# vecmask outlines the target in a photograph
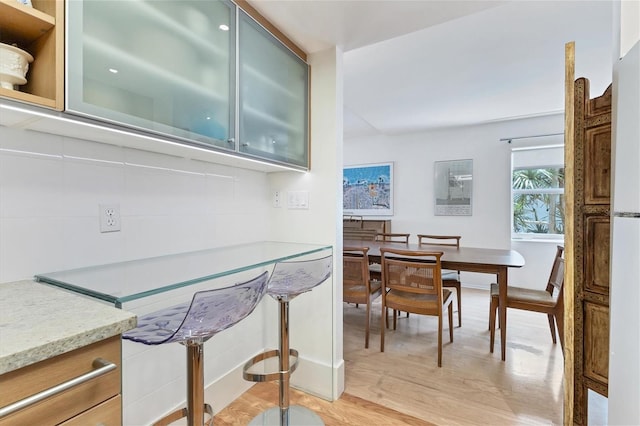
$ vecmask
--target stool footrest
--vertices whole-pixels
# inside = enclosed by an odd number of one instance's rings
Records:
[[[273,358],[279,358],[281,352],[277,349],[264,352],[255,356],[245,363],[243,370],[243,378],[246,380],[256,382],[263,382],[279,380],[282,373],[293,373],[296,369],[298,365],[298,351],[294,349],[289,349],[289,354],[291,358],[295,358],[295,361],[290,366],[288,372],[282,372],[278,371],[267,373],[257,373],[248,371],[256,364],[265,360]]]

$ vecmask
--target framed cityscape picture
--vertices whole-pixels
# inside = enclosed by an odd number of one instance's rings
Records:
[[[435,173],[434,186],[435,206],[434,211],[436,215],[459,216],[472,216],[472,208],[473,160],[470,159],[466,160],[442,161],[435,161]]]
[[[350,215],[393,215],[393,162],[385,163],[345,166],[343,169],[343,214]]]

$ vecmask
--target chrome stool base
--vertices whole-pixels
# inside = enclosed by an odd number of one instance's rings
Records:
[[[332,254],[323,258],[306,261],[279,262],[275,266],[267,287],[267,293],[279,303],[279,329],[278,350],[269,350],[254,357],[245,364],[243,370],[243,377],[247,380],[260,382],[279,380],[279,402],[278,406],[265,411],[251,421],[250,425],[276,425],[280,426],[299,425],[325,425],[320,417],[309,409],[299,406],[290,406],[289,397],[290,377],[297,367],[299,359],[298,351],[290,348],[289,335],[289,304],[290,300],[322,283],[331,275],[332,267]],[[278,359],[278,368],[276,372],[255,372],[251,370],[254,365],[263,362],[266,369],[267,359]]]
[[[153,422],[153,426],[167,426],[175,422],[180,419],[184,418],[188,418],[188,412],[187,408],[182,408],[175,411],[167,415],[154,423]],[[213,426],[213,411],[212,407],[208,404],[204,404],[204,413],[209,414],[209,420],[203,423],[204,425],[209,426]]]
[[[248,381],[259,382],[273,381],[281,379],[281,373],[278,371],[267,373],[252,372],[252,368],[256,365],[262,362],[266,363],[270,360],[280,360],[280,350],[275,349],[258,354],[246,362],[243,368],[243,378]],[[299,355],[297,350],[293,349],[289,349],[290,359],[294,357],[294,362],[290,365],[289,374],[293,373],[297,368]]]
[[[302,406],[295,405],[289,407],[283,414],[280,407],[274,407],[261,413],[257,416],[253,418],[249,424],[251,426],[277,426],[282,425],[287,426],[291,425],[292,426],[324,426],[323,420],[314,412]]]

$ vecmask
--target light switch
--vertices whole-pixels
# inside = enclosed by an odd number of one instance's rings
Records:
[[[287,207],[290,209],[309,209],[309,195],[308,191],[289,191],[287,194]]]

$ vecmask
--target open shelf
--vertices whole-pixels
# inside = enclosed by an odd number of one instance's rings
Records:
[[[0,25],[2,29],[2,38],[13,39],[13,42],[25,44],[29,44],[51,29],[56,25],[56,18],[37,9],[23,5],[15,0],[0,0]]]
[[[30,66],[27,76],[28,83],[15,90],[0,88],[0,96],[20,101],[62,110],[63,106],[63,39],[64,31],[63,18],[64,4],[63,0],[33,0],[33,7],[29,7],[14,0],[0,0],[0,41],[7,44],[15,44],[20,48],[30,53],[34,58],[34,62]]]

